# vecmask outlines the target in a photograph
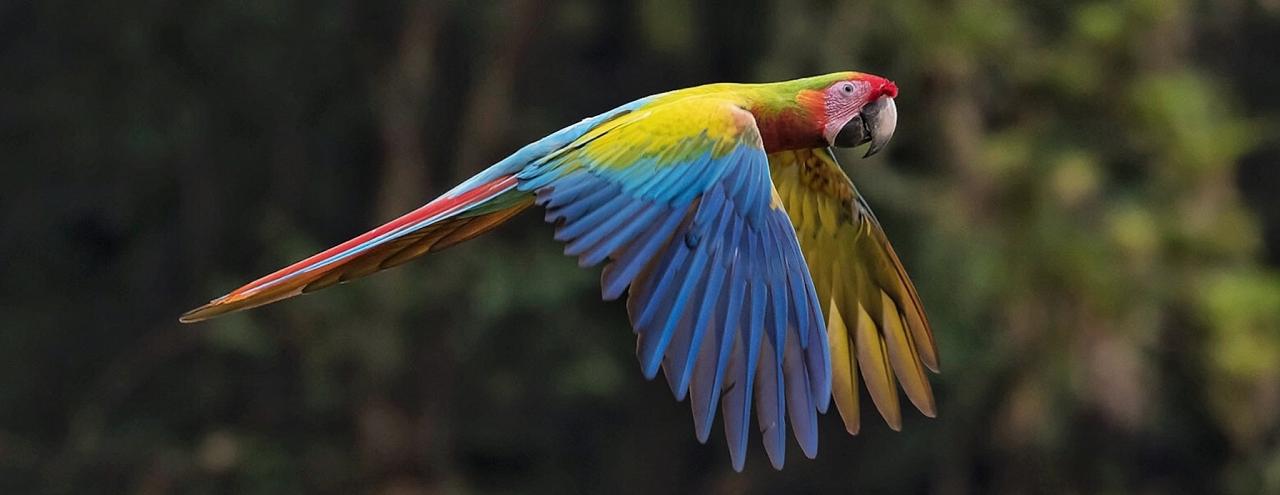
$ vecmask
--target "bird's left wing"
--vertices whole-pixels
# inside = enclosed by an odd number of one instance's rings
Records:
[[[834,399],[850,434],[859,430],[858,370],[875,405],[892,429],[900,429],[901,419],[896,381],[919,410],[930,417],[935,415],[935,402],[924,368],[938,371],[937,350],[931,330],[915,288],[881,228],[879,222],[828,149],[805,149],[769,154],[772,178],[795,226],[828,322]]]
[[[792,226],[770,181],[767,159],[753,115],[729,100],[706,95],[668,98],[642,105],[601,125],[517,174],[520,190],[536,192],[536,203],[546,208],[546,219],[557,226],[556,236],[584,267],[607,261],[601,280],[604,299],[616,299],[629,287],[628,312],[638,338],[637,353],[645,376],[653,378],[661,366],[677,399],[690,397],[698,440],[706,441],[719,401],[734,468],[743,469],[753,396],[766,450],[775,467],[783,465],[787,419],[805,455],[816,456],[816,413],[828,407],[831,386],[824,324],[818,302]]]

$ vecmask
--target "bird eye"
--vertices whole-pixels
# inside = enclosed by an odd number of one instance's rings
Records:
[[[847,82],[841,85],[841,90],[844,94],[849,95],[853,94],[855,89],[852,83],[847,83]]]

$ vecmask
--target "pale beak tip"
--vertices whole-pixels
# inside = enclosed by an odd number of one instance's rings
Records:
[[[871,133],[870,144],[863,158],[867,158],[879,152],[891,139],[896,129],[897,117],[896,105],[892,97],[883,97],[883,103],[871,117],[868,128]]]

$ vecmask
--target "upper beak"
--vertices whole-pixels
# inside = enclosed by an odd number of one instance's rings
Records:
[[[897,116],[896,106],[892,97],[881,97],[863,108],[860,113],[843,126],[837,135],[834,144],[840,147],[855,147],[864,143],[871,142],[863,158],[869,157],[880,151],[891,138],[896,128]]]

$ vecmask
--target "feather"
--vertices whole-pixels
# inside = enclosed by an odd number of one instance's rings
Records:
[[[665,210],[648,230],[643,234],[638,236],[636,242],[614,261],[605,267],[602,277],[602,295],[605,300],[617,299],[629,284],[633,282],[653,256],[669,242],[670,238],[685,216],[683,209]]]
[[[894,376],[889,368],[885,348],[873,321],[863,306],[859,305],[856,329],[856,341],[857,359],[867,387],[873,402],[890,427],[897,432],[901,429],[901,419],[898,398],[896,391]]]
[[[747,372],[747,349],[748,343],[743,336],[735,332],[727,371],[727,380],[721,396],[725,435],[730,455],[732,467],[736,471],[741,472],[745,463],[748,433],[747,425],[750,418],[751,396],[752,392],[750,378],[754,371]]]
[[[937,370],[936,345],[916,292],[873,213],[827,149],[782,151],[769,155],[771,176],[797,234],[827,329],[827,359],[831,370],[829,383],[810,383],[814,397],[827,385],[850,434],[858,432],[858,376],[860,372],[873,403],[893,430],[902,426],[897,382],[914,405],[927,417],[936,415],[936,405],[924,369]],[[812,353],[807,364],[812,367],[824,360],[824,356]],[[815,407],[826,408],[821,399]]]
[[[670,250],[675,253],[672,259],[655,267],[661,275],[655,283],[644,284],[637,298],[642,306],[640,316],[634,320],[633,327],[638,331],[639,337],[637,352],[644,376],[649,380],[655,377],[662,357],[670,340],[669,325],[658,325],[655,320],[661,310],[675,318],[683,308],[679,297],[679,289],[684,283],[689,271],[688,266],[689,250],[679,248]]]
[[[684,400],[687,394],[687,384],[682,385],[680,381],[681,369],[689,358],[692,348],[693,331],[696,308],[691,304],[687,304],[674,325],[671,338],[667,350],[661,360],[661,366],[666,381],[675,399],[679,402]],[[694,284],[691,301],[700,301],[706,284],[704,279],[691,279],[690,283]]]
[[[741,471],[745,460],[745,449],[748,433],[753,383],[761,351],[762,329],[764,325],[765,287],[758,283],[752,283],[747,325],[747,336],[742,358],[743,364],[735,376],[736,380],[732,385],[732,395],[726,392],[723,407],[725,411],[726,434],[729,439],[732,463],[735,470]]]
[[[658,335],[660,340],[656,347],[659,351],[666,348],[675,337],[677,324],[683,317],[691,299],[695,299],[696,289],[704,280],[702,275],[707,263],[706,249],[692,249],[692,258],[686,269],[678,271],[669,271],[667,276],[673,279],[680,278],[675,301],[670,307],[666,322]],[[656,373],[660,362],[657,355],[652,355],[642,359],[646,376],[651,376]]]
[[[709,229],[709,246],[702,246],[701,252],[708,253],[710,267],[701,292],[695,293],[701,295],[697,304],[689,308],[688,312],[696,314],[687,343],[683,345],[683,352],[675,356],[674,365],[667,369],[667,374],[675,377],[673,391],[679,400],[683,400],[688,387],[694,365],[694,359],[699,356],[698,348],[704,340],[702,337],[711,323],[712,311],[718,307],[717,298],[722,297],[720,291],[725,274],[726,261],[718,259],[722,252],[715,248],[725,236],[725,230],[729,217],[733,215],[730,209],[719,207],[719,214]],[[709,194],[715,200],[702,203],[704,207],[712,207],[718,204],[723,206],[724,199],[722,190],[714,189]]]
[[[738,335],[738,324],[743,313],[748,284],[742,263],[734,262],[729,268],[727,295],[723,300],[726,307],[722,313],[724,317],[722,324],[717,330],[716,334],[719,339],[719,343],[714,364],[714,376],[712,382],[705,392],[696,394],[706,398],[704,407],[700,411],[695,401],[694,409],[697,437],[704,442],[709,435],[721,386],[725,382],[726,368],[730,360],[734,342]],[[733,252],[736,258],[738,249]],[[726,432],[730,428],[726,425]]]
[[[785,445],[786,435],[785,412],[786,402],[781,361],[778,356],[778,346],[766,339],[761,346],[760,359],[757,371],[756,401],[757,407],[757,417],[762,439],[767,456],[775,469],[781,469],[785,461]],[[765,314],[769,315],[773,312],[771,307]]]
[[[909,336],[904,326],[896,306],[890,297],[883,290],[880,294],[883,306],[881,327],[885,329],[883,334],[887,354],[903,389],[913,404],[925,415],[929,417],[936,416],[934,400],[930,386],[919,358],[909,340]]]
[[[575,215],[567,207],[561,214],[565,216],[565,222],[557,230],[556,239],[567,243],[565,251],[565,255],[576,256],[582,252],[577,246],[588,247],[572,242],[589,233],[594,234],[598,232],[609,233],[616,229],[619,223],[631,218],[637,208],[643,205],[643,203],[619,192],[619,187],[601,187],[602,193],[606,195],[608,200],[582,207],[588,212],[579,216]]]
[[[794,435],[805,456],[811,459],[816,456],[818,439],[817,432],[817,407],[812,395],[808,369],[802,349],[795,345],[788,345],[785,350],[782,365],[786,394],[787,411]],[[791,332],[799,331],[799,327],[792,326]]]
[[[600,185],[599,180],[592,180],[590,173],[582,172],[583,173],[568,174],[556,180],[554,184],[536,190],[537,199],[536,204],[547,208],[549,214],[552,209],[574,201],[584,194],[596,191]],[[547,217],[547,222],[554,222],[553,218]]]
[[[817,452],[817,413],[826,411],[833,397],[850,433],[858,431],[857,375],[860,370],[873,401],[892,428],[900,428],[896,378],[917,408],[932,416],[934,400],[923,369],[937,370],[936,347],[915,290],[870,210],[826,150],[798,150],[768,156],[747,100],[721,87],[673,92],[636,101],[568,127],[527,146],[417,210],[354,239],[249,284],[183,316],[184,321],[207,318],[335,285],[468,240],[499,225],[533,203],[545,207],[544,219],[555,225],[555,237],[582,267],[605,263],[601,276],[601,297],[613,300],[628,292],[626,307],[637,338],[637,354],[643,374],[652,380],[660,367],[678,401],[689,395],[697,439],[706,442],[719,407],[734,469],[743,469],[753,409],[770,462],[779,469],[785,461],[787,421],[803,453],[811,458]]]
[[[455,230],[476,220],[462,220],[468,211],[483,210],[495,215],[465,231],[467,238],[483,233],[532,204],[531,196],[516,190],[517,180],[510,174],[497,174],[501,170],[496,165],[465,184],[421,207],[364,234],[260,278],[181,316],[180,321],[193,322],[263,305],[351,280],[380,270],[388,259],[415,243],[425,230],[433,228]],[[433,245],[428,248],[412,251],[416,256],[446,247]],[[401,256],[395,260],[402,263],[413,256]]]
[[[572,202],[564,203],[558,207],[552,207],[558,220],[564,221],[566,227],[576,224],[578,219],[588,212],[597,210],[609,201],[620,197],[618,193],[618,186],[610,186],[603,184],[607,187],[601,187],[579,199]],[[554,239],[564,242],[573,238],[565,228],[559,228]]]
[[[636,202],[639,211],[634,213],[628,212],[619,214],[614,221],[602,226],[599,230],[579,238],[574,241],[591,247],[580,250],[580,266],[593,266],[602,262],[631,242],[643,227],[649,224],[662,214],[664,209],[658,205]]]
[[[837,296],[833,296],[829,308],[830,319],[827,326],[829,343],[831,350],[831,369],[833,398],[844,422],[846,431],[851,434],[857,434],[860,428],[860,419],[858,405],[858,382],[854,353],[850,346],[851,338],[836,300]]]

